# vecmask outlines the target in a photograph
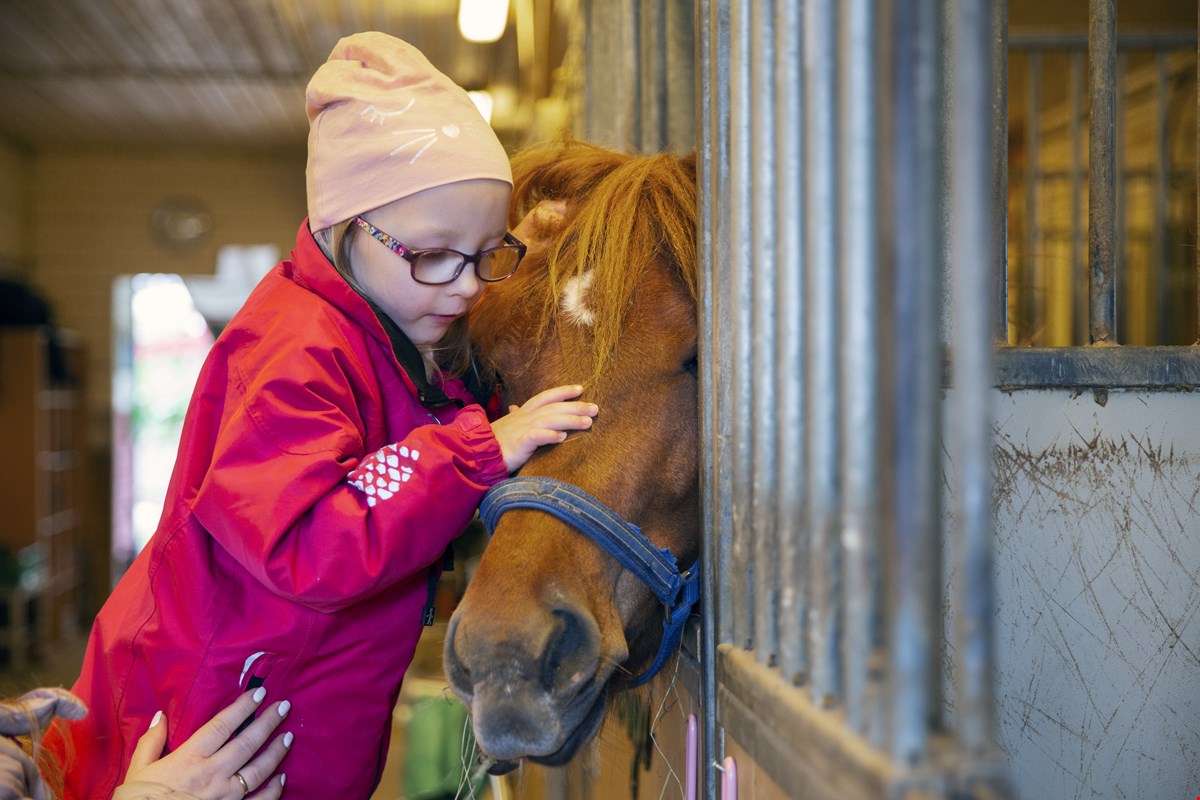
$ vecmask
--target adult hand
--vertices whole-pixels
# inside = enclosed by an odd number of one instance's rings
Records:
[[[596,404],[581,401],[567,402],[583,393],[583,387],[579,385],[565,385],[546,390],[536,395],[521,406],[511,406],[508,414],[491,423],[493,431],[500,446],[507,469],[512,473],[524,464],[538,447],[563,441],[570,430],[585,430],[591,427],[593,418],[599,413]]]
[[[258,708],[266,694],[265,687],[247,692],[215,716],[172,753],[162,756],[167,736],[167,724],[159,711],[135,748],[125,782],[115,792],[112,800],[192,800],[239,800],[252,791],[254,799],[277,800],[282,793],[286,775],[271,777],[292,743],[293,734],[289,732],[277,738],[258,756],[254,755],[291,710],[289,702],[276,703],[267,708],[245,730],[234,736],[236,728]]]

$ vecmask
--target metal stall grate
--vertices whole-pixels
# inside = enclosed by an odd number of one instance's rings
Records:
[[[706,552],[710,564],[726,565],[706,585],[707,693],[714,705],[707,737],[710,765],[732,752],[747,753],[786,794],[816,797],[947,796],[1004,787],[992,736],[989,454],[993,260],[978,245],[996,239],[992,150],[994,10],[982,1],[951,4],[953,18],[944,20],[941,2],[700,0],[698,10],[699,132],[702,275],[702,425]],[[943,710],[943,567],[954,575],[949,653],[958,693],[952,720]],[[943,152],[950,143],[950,293],[943,308]],[[952,390],[943,412],[942,313],[953,320]],[[942,526],[943,473],[952,484],[954,525]],[[950,37],[952,71],[942,72],[942,35]],[[952,78],[955,104],[943,109],[943,81]]]

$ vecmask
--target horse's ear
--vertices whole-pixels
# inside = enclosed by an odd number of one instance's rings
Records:
[[[542,200],[530,211],[512,231],[514,236],[533,250],[541,249],[562,230],[572,209],[569,203],[563,200]]]

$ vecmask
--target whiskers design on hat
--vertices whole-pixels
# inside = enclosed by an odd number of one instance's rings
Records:
[[[424,128],[395,131],[392,135],[413,135],[413,138],[392,150],[388,155],[393,157],[405,150],[420,143],[425,143],[413,155],[408,163],[414,163],[431,147],[439,141],[439,132],[450,139],[456,139],[465,132],[469,135],[473,135],[470,130],[472,121],[466,121],[460,124],[449,123],[436,128]]]
[[[417,99],[411,98],[404,108],[394,111],[386,111],[372,104],[368,104],[358,116],[366,118],[369,123],[377,123],[380,125],[384,125],[389,117],[403,114],[413,107]]]

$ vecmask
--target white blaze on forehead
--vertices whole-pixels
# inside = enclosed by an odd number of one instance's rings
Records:
[[[587,306],[586,299],[588,291],[593,281],[594,275],[589,271],[573,277],[567,282],[562,291],[560,303],[561,311],[568,321],[580,326],[590,327],[595,324],[595,315],[592,309]]]

